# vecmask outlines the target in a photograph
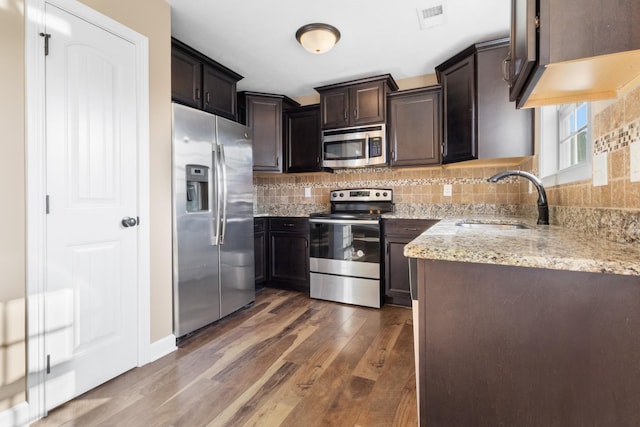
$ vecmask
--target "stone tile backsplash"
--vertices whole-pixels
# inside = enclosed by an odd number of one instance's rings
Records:
[[[299,209],[312,211],[320,207],[329,208],[329,192],[334,189],[371,187],[376,188],[391,188],[394,192],[394,200],[397,209],[401,206],[429,206],[432,212],[440,212],[451,211],[451,206],[464,205],[466,210],[471,206],[478,206],[477,210],[487,210],[484,206],[510,206],[505,210],[512,211],[521,203],[520,186],[515,180],[506,180],[495,184],[487,182],[487,178],[507,167],[462,167],[450,168],[440,166],[430,168],[403,170],[384,168],[372,168],[337,170],[334,174],[325,173],[292,175],[254,176],[254,202],[256,214],[265,214],[281,210],[284,205],[305,205]],[[451,185],[452,192],[451,196],[443,196],[444,185]],[[310,197],[304,196],[307,187],[310,191]],[[436,208],[441,205],[447,209]]]

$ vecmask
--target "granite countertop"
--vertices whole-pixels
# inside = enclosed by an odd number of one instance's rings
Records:
[[[605,273],[640,276],[640,246],[613,242],[597,236],[592,236],[559,226],[537,225],[531,219],[507,218],[466,218],[460,217],[443,219],[404,247],[404,253],[406,257],[450,261],[505,265],[573,271]],[[476,222],[522,224],[528,227],[523,229],[467,228],[455,224]]]

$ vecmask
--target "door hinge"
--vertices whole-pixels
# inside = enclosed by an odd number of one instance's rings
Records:
[[[50,199],[49,195],[46,195],[45,205],[46,210],[46,214],[49,214],[50,212]]]
[[[40,36],[44,37],[45,41],[44,42],[44,50],[45,56],[48,56],[49,52],[49,39],[51,38],[51,34],[42,32],[41,31]]]
[[[47,354],[46,359],[46,374],[50,374],[51,373],[50,360],[50,356],[51,355]]]

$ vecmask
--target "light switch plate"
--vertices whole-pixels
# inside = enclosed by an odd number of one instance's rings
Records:
[[[630,178],[631,182],[640,182],[640,140],[630,144]]]
[[[450,184],[445,184],[443,188],[443,195],[446,196],[451,197],[452,195],[452,185]]]
[[[310,198],[311,196],[311,188],[307,187],[305,187],[305,191],[304,193],[306,198]]]
[[[608,153],[604,152],[593,156],[593,186],[604,186],[608,184]]]

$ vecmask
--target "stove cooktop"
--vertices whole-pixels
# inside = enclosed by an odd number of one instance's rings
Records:
[[[372,219],[376,220],[381,218],[382,214],[381,212],[370,212],[372,213],[364,212],[318,212],[310,215],[310,218],[320,218],[343,219],[370,220]]]

